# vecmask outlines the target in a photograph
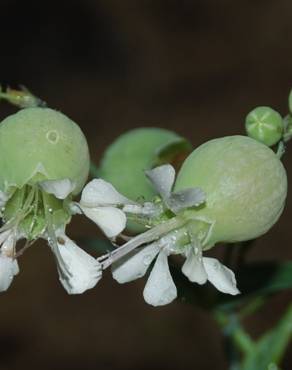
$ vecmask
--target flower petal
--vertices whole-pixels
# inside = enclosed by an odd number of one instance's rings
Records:
[[[202,253],[200,248],[196,246],[194,247],[192,246],[187,253],[187,257],[185,262],[182,267],[182,271],[185,276],[192,282],[197,283],[201,285],[206,283],[207,279],[207,274],[205,269],[204,266],[202,258]]]
[[[40,185],[45,192],[55,195],[55,197],[59,199],[63,199],[67,198],[68,195],[71,194],[75,187],[75,186],[70,179],[63,179],[61,180],[48,180],[40,182]]]
[[[108,206],[115,205],[132,204],[136,204],[130,200],[122,195],[109,183],[101,179],[94,179],[85,186],[82,192],[80,204],[83,206],[89,207]]]
[[[175,171],[174,167],[168,164],[167,164],[155,168],[151,170],[145,171],[146,176],[147,176],[153,185],[156,190],[162,197],[164,199],[169,197],[171,193],[172,187],[174,183],[175,177]]]
[[[175,213],[177,213],[182,210],[191,207],[196,207],[200,205],[205,201],[206,197],[205,193],[199,188],[189,188],[177,192],[173,192],[166,201],[168,207]]]
[[[20,270],[19,269],[18,261],[15,259],[13,261],[13,265],[12,270],[13,276],[17,275],[18,274]]]
[[[10,228],[9,230],[4,231],[0,233],[0,245],[2,245],[10,236],[12,232]]]
[[[154,266],[151,272],[143,292],[144,298],[147,303],[154,306],[158,306],[165,305],[173,301],[177,296],[177,290],[169,270],[167,254],[163,251],[161,251],[158,256]]]
[[[66,235],[62,235],[57,238],[59,254],[54,252],[54,249],[52,249],[58,261],[58,265],[59,279],[66,291],[70,294],[80,294],[89,289],[93,288],[102,277],[102,269],[99,262],[80,248],[70,239]],[[59,261],[60,257],[63,261]]]
[[[0,292],[6,291],[9,287],[11,285],[14,275],[16,275],[19,271],[18,265],[17,261],[12,258],[7,256],[2,253],[0,255]]]
[[[208,280],[221,292],[229,294],[234,295],[240,294],[240,291],[237,289],[235,276],[232,270],[231,270],[219,262],[217,259],[213,258],[204,257],[203,260],[204,266],[208,276]]]
[[[6,236],[1,248],[1,253],[6,256],[11,258],[14,257],[15,244],[16,244],[17,239],[14,230],[8,230],[7,232],[3,232],[0,236],[0,240],[1,238],[2,240],[4,236]]]
[[[116,236],[122,232],[126,226],[127,218],[123,211],[119,209],[112,207],[102,207],[90,208],[81,206],[83,213],[100,227],[107,237],[112,238]]]
[[[144,276],[147,270],[159,251],[159,247],[157,243],[153,243],[139,250],[135,250],[131,252],[112,265],[112,274],[114,279],[120,283],[124,283],[129,282]]]

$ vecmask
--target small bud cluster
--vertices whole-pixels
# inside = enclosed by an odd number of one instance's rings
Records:
[[[247,135],[264,144],[270,147],[275,145],[280,142],[285,142],[289,141],[292,137],[292,89],[291,91],[288,100],[289,113],[283,118],[277,111],[270,107],[266,106],[261,106],[257,107],[250,111],[246,117],[245,122],[245,126]]]

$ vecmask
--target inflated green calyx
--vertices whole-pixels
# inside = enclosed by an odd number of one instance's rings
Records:
[[[119,191],[126,196],[132,199],[137,199],[142,196],[145,200],[150,200],[157,194],[145,176],[144,171],[152,168],[162,163],[166,163],[179,153],[189,151],[191,147],[189,143],[183,138],[171,131],[158,128],[138,128],[130,131],[122,135],[111,144],[106,151],[102,159],[100,169],[100,177],[110,182]]]
[[[171,131],[159,128],[139,128],[127,132],[116,139],[107,149],[102,159],[99,171],[99,176],[110,183],[120,192],[131,199],[136,200],[148,201],[153,199],[157,194],[147,178],[145,176],[145,171],[164,163],[169,163],[181,156],[185,157],[191,150],[191,146],[189,142],[177,134]],[[140,222],[129,221],[127,225],[127,229],[136,233],[146,229],[138,223]]]
[[[206,203],[197,209],[185,211],[185,218],[204,220],[212,225],[205,244],[205,248],[211,247],[218,242],[234,242],[247,240],[255,238],[267,232],[276,222],[283,210],[287,193],[287,181],[286,172],[281,162],[273,151],[266,146],[250,138],[243,136],[231,136],[210,141],[200,146],[187,158],[178,174],[175,186],[175,191],[193,187],[200,187],[206,194]]]
[[[42,180],[55,180],[69,178],[74,184],[73,194],[78,194],[82,188],[88,176],[89,166],[89,156],[87,143],[85,138],[79,127],[71,120],[61,113],[48,108],[28,108],[22,110],[15,114],[8,117],[1,122],[0,127],[0,190],[7,192],[11,186],[20,188],[27,184],[32,185]]]

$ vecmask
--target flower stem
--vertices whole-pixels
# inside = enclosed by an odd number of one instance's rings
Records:
[[[241,326],[239,321],[237,315],[233,313],[231,314],[226,314],[221,311],[217,311],[213,314],[217,322],[223,330],[224,335],[230,337],[236,345],[239,350],[245,354],[253,350],[254,345],[253,341],[250,337],[244,330]]]

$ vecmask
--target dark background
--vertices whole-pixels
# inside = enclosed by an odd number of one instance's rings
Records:
[[[15,87],[19,84],[25,85],[55,108],[60,110],[79,123],[88,139],[93,160],[97,163],[106,146],[116,137],[127,129],[143,126],[158,126],[174,130],[190,139],[195,146],[215,137],[242,133],[245,114],[256,105],[270,105],[285,114],[287,110],[287,96],[292,85],[292,4],[290,0],[210,1],[162,0],[145,1],[115,0],[51,1],[0,1],[1,26],[0,41],[0,81]],[[226,369],[220,333],[209,313],[194,307],[177,303],[155,309],[145,304],[142,298],[143,280],[120,287],[108,274],[96,288],[80,296],[68,296],[59,283],[53,258],[45,243],[40,243],[25,253],[20,262],[21,274],[16,277],[10,290],[0,296],[0,369],[60,369],[64,370],[123,369]],[[259,240],[256,247],[249,255],[250,260],[280,260],[291,259],[291,222],[292,206],[290,197],[284,214],[277,225],[265,236]],[[278,320],[292,294],[283,293],[272,298],[271,302],[245,323],[254,338]],[[71,225],[71,237],[77,240],[81,235],[96,236],[96,228],[89,222],[77,217]],[[1,119],[15,110],[4,103],[0,107]],[[292,365],[292,350],[285,357],[283,369],[290,369]],[[288,150],[284,160],[287,170],[292,165],[292,150]]]

